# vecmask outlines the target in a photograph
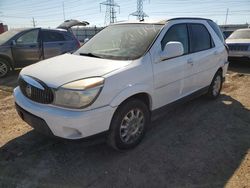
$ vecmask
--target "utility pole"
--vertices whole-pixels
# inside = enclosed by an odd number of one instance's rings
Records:
[[[134,12],[129,15],[136,16],[138,20],[143,21],[144,19],[144,17],[148,17],[148,16],[143,10],[143,1],[145,0],[137,0],[137,11]]]
[[[225,21],[225,26],[227,23],[228,16],[229,10],[229,8],[227,8],[226,16]]]
[[[0,16],[2,16],[2,12],[0,10]],[[0,20],[1,23],[3,21],[1,20]]]
[[[111,23],[115,23],[116,21],[116,14],[115,7],[118,7],[119,9],[119,13],[120,11],[120,7],[116,2],[115,4],[114,0],[107,0],[101,3],[100,4],[100,12],[101,10],[101,6],[104,5],[106,6],[105,20],[104,25],[107,25]]]
[[[32,18],[32,22],[34,29],[36,26],[36,22],[33,16]]]
[[[63,14],[63,18],[65,22],[65,15],[64,2],[62,2]]]

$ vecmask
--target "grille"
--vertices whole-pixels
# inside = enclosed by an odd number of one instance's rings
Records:
[[[248,45],[229,45],[229,50],[234,51],[247,51],[248,49]]]
[[[33,80],[35,80],[41,84],[44,88],[44,90],[43,90],[32,85],[28,83],[23,79],[20,77],[18,82],[21,90],[24,95],[31,100],[35,101],[35,102],[47,104],[52,103],[53,101],[54,96],[53,95],[52,89],[47,86],[42,82],[36,79]]]

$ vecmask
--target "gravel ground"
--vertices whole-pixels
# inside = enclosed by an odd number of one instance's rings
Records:
[[[19,118],[14,108],[12,93],[13,88],[16,84],[17,71],[7,78],[0,80],[0,187],[130,187],[171,187],[184,188],[191,187],[214,188],[218,187],[241,188],[250,187],[250,68],[250,64],[235,63],[230,65],[230,70],[221,96],[216,101],[211,101],[203,97],[191,101],[182,106],[175,109],[159,119],[153,122],[151,128],[142,143],[134,149],[126,152],[115,152],[104,143],[104,137],[98,137],[74,141],[70,141],[46,137],[37,133]]]

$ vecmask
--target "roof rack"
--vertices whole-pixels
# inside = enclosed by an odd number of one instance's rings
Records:
[[[168,21],[175,20],[188,19],[196,20],[200,20],[213,21],[210,19],[205,18],[191,17],[180,17],[176,18],[168,19]]]

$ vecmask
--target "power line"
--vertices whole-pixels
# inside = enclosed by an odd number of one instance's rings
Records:
[[[39,13],[37,14],[38,13],[33,13],[25,14],[25,17],[24,16],[20,16],[21,14],[22,13],[18,14],[8,14],[8,16],[12,16],[15,17],[13,16],[19,17],[28,18],[35,15],[35,17],[39,18],[51,16],[56,15],[61,15],[60,11],[61,9],[60,7],[56,7],[59,9],[55,10],[49,10],[45,12],[48,14],[44,14],[44,12]],[[68,14],[80,12],[82,12],[93,11],[91,12],[98,10],[98,8],[93,8],[97,6],[90,7],[86,9],[82,9],[82,7],[77,6],[75,6],[80,8],[80,10],[78,9],[79,10],[73,9],[75,10],[67,11],[68,6],[64,6],[65,10],[65,15]]]
[[[63,18],[65,21],[65,15],[64,2],[62,2],[63,14]]]

